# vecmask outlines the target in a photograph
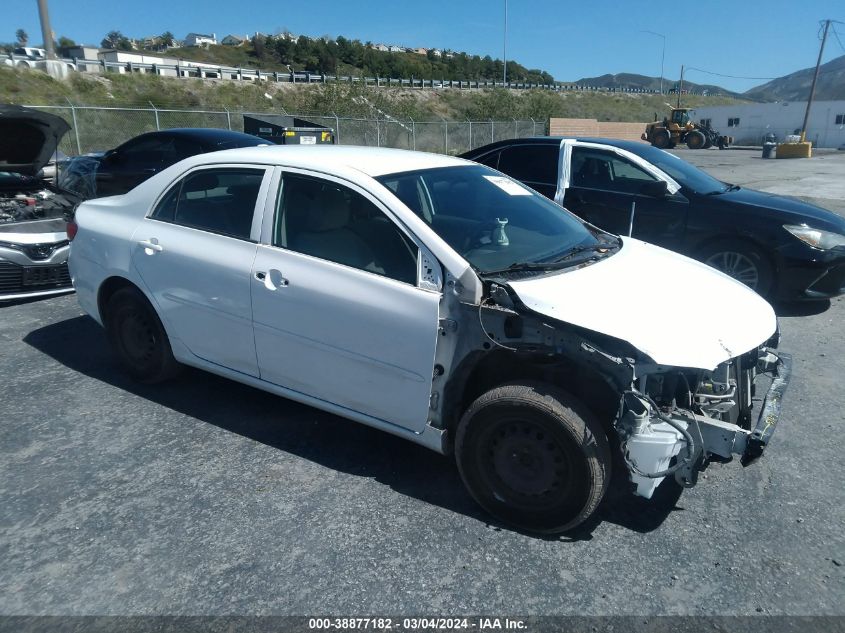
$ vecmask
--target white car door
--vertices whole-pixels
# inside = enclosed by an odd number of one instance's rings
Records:
[[[256,350],[262,379],[281,386],[420,433],[427,422],[437,340],[440,292],[418,286],[419,248],[388,215],[375,198],[348,182],[287,169],[283,175],[269,243],[258,245],[252,276],[252,300]]]
[[[132,262],[158,309],[170,334],[183,343],[191,353],[204,360],[253,376],[258,376],[252,326],[252,309],[250,291],[252,266],[256,251],[261,219],[255,210],[263,208],[273,170],[264,166],[217,165],[194,169],[173,185],[134,232],[132,246]]]

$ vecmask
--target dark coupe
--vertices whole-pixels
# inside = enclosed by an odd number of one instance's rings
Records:
[[[637,142],[584,138],[539,137],[498,142],[464,153],[463,157],[492,167],[530,186],[591,223],[610,232],[635,237],[698,259],[740,280],[768,299],[827,299],[845,293],[845,219],[825,209],[791,198],[765,193],[722,182],[668,152]]]
[[[220,150],[272,144],[265,139],[235,131],[207,128],[176,128],[142,134],[103,154],[75,157],[67,167],[63,176],[63,186],[89,198],[123,194],[167,167],[187,157]]]

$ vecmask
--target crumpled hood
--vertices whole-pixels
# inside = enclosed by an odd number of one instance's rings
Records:
[[[524,280],[510,282],[510,286],[527,307],[546,316],[627,341],[658,364],[711,370],[724,361],[753,349],[766,341],[776,331],[777,323],[773,309],[764,299],[737,281],[697,261],[636,239],[624,237],[621,249],[614,254],[594,264]]]
[[[60,117],[36,110],[25,108],[21,106],[0,104],[0,172],[13,172],[28,175],[35,175],[46,165],[64,135],[71,127]]]

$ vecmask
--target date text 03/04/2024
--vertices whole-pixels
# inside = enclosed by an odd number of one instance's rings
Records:
[[[384,617],[344,617],[339,618],[308,618],[308,629],[316,630],[427,630],[525,630],[526,624],[523,620],[510,618],[487,617],[469,618],[419,617],[397,619]]]

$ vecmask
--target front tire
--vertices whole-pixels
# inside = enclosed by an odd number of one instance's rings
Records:
[[[693,150],[702,149],[705,145],[707,140],[703,133],[697,130],[693,130],[687,134],[686,139],[686,144],[688,148]]]
[[[610,477],[610,450],[605,431],[586,406],[562,390],[538,383],[504,385],[484,393],[469,407],[458,425],[455,448],[458,469],[469,492],[482,507],[498,519],[515,527],[539,533],[557,533],[569,530],[586,521],[596,510],[607,488]]]
[[[767,256],[757,247],[739,240],[727,240],[708,247],[700,256],[701,261],[743,283],[763,297],[767,297],[772,291],[775,279],[774,270]]]
[[[116,291],[107,304],[105,324],[108,336],[114,351],[124,369],[136,380],[146,383],[156,383],[167,379],[175,375],[182,366],[174,359],[167,335],[157,315],[147,299],[140,291],[132,287],[127,287]]]

